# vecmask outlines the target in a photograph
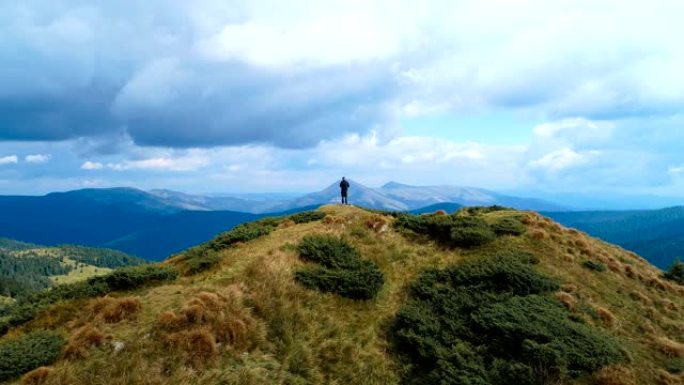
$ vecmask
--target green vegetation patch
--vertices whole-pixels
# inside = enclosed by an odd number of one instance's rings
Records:
[[[684,264],[680,260],[676,260],[670,267],[668,271],[663,276],[668,279],[678,283],[684,286]]]
[[[297,247],[302,259],[319,264],[320,266],[302,269],[295,272],[295,279],[304,286],[326,292],[334,293],[348,298],[365,300],[374,298],[381,289],[384,282],[384,276],[376,264],[370,261],[361,259],[358,251],[345,241],[337,237],[324,235],[306,236]]]
[[[498,235],[512,235],[516,236],[525,233],[526,229],[525,225],[517,218],[508,217],[500,220],[492,225],[493,231]]]
[[[215,251],[219,251],[231,247],[236,244],[250,241],[257,238],[270,234],[277,226],[279,222],[271,221],[262,220],[258,221],[241,224],[228,231],[221,234],[206,244],[207,248]]]
[[[467,248],[479,246],[492,241],[496,238],[496,234],[485,220],[476,216],[440,215],[419,215],[401,214],[394,223],[395,227],[410,230],[418,234],[425,235],[439,242],[454,247],[460,247]]]
[[[589,260],[585,260],[582,264],[584,267],[595,271],[602,272],[606,270],[606,265],[601,262]]]
[[[41,366],[51,365],[59,356],[64,342],[63,338],[54,332],[38,331],[11,340],[0,342],[0,381],[12,379]]]
[[[85,281],[71,284],[58,285],[50,289],[34,293],[17,301],[6,309],[7,314],[0,320],[0,335],[5,334],[11,327],[23,324],[33,319],[35,315],[49,306],[59,301],[95,297],[104,295],[114,291],[129,290],[158,283],[176,280],[179,272],[171,266],[149,265],[142,265],[118,269],[106,275],[93,277]]]
[[[391,327],[394,349],[407,367],[406,384],[527,384],[534,385],[564,383],[567,379],[591,373],[604,366],[619,362],[623,357],[618,345],[614,340],[582,323],[572,320],[570,312],[549,294],[559,289],[558,282],[538,273],[525,260],[530,258],[508,257],[489,258],[444,269],[425,271],[411,287],[411,297],[399,312]]]
[[[298,224],[306,223],[315,221],[323,219],[326,215],[325,213],[318,211],[304,211],[306,212],[301,212],[290,216],[289,219]]]

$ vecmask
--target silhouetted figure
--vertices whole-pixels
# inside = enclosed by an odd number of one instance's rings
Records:
[[[342,204],[348,204],[347,198],[348,192],[348,190],[350,186],[349,182],[344,178],[346,177],[342,177],[342,181],[340,182],[341,196],[342,200]]]

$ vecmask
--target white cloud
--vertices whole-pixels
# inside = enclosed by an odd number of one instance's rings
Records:
[[[84,170],[98,170],[103,169],[104,165],[103,164],[99,162],[95,162],[88,160],[83,163],[80,168]]]
[[[106,166],[111,169],[117,171],[134,170],[147,170],[170,171],[194,171],[209,165],[209,160],[206,156],[198,155],[192,155],[194,156],[177,157],[179,158],[163,157],[152,158],[137,160],[129,160],[117,163],[108,163]]]
[[[43,163],[47,162],[51,158],[51,154],[33,154],[29,155],[26,155],[24,159],[27,163]]]
[[[565,148],[560,150],[549,153],[538,159],[531,161],[528,165],[533,169],[540,169],[553,172],[557,172],[589,163],[594,158],[601,153],[597,151],[592,151],[580,153],[569,148]]]
[[[6,156],[0,157],[0,165],[13,164],[19,163],[18,162],[18,157],[15,155],[9,155],[11,156]]]
[[[684,176],[684,165],[679,165],[681,166],[673,166],[668,169],[668,173],[675,176]]]

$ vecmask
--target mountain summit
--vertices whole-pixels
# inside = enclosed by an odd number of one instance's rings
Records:
[[[641,257],[529,212],[491,208],[463,209],[456,213],[415,216],[406,214],[382,215],[351,206],[329,205],[314,211],[247,223],[158,264],[124,269],[77,284],[65,285],[19,301],[2,312],[0,327],[0,382],[55,385],[104,383],[113,385],[204,384],[507,384],[635,385],[680,384],[684,381],[684,337],[684,287],[665,278]]]

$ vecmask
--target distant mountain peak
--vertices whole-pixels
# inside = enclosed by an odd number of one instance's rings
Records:
[[[404,188],[405,187],[414,187],[412,186],[411,186],[393,181],[391,181],[381,186],[381,189]]]

